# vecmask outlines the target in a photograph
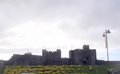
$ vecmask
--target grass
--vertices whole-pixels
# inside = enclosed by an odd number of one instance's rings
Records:
[[[3,74],[4,70],[4,68],[2,67],[0,67],[0,74]]]

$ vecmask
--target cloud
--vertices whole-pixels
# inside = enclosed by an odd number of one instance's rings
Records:
[[[119,46],[120,40],[118,40],[120,35],[119,32],[119,27],[120,20],[119,22],[120,17],[119,12],[120,14],[120,4],[119,6],[120,1],[116,0],[89,0],[60,0],[14,0],[8,1],[10,0],[0,0],[0,11],[1,9],[0,16],[0,39],[1,37],[0,44],[1,48],[9,48],[7,49],[25,47],[37,48],[41,47],[41,49],[44,45],[49,48],[55,48],[59,47],[63,48],[63,50],[67,49],[66,54],[68,50],[76,47],[76,48],[80,47],[84,44],[90,44],[91,49],[92,48],[96,48],[98,52],[99,56],[97,57],[103,57],[101,49],[104,49],[104,38],[102,38],[102,34],[106,28],[111,30],[111,34],[109,36],[109,46],[113,52],[113,49],[120,48]]]

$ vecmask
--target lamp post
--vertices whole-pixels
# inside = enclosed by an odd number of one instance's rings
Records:
[[[104,34],[103,32],[103,37],[105,37],[105,46],[107,50],[107,59],[108,71],[109,69],[109,57],[108,44],[108,34],[111,33],[110,30],[105,30]],[[108,72],[108,74],[109,74],[109,73]]]
[[[108,34],[111,33],[110,30],[105,30],[104,34],[103,32],[103,37],[105,37],[105,46],[107,50],[107,61],[109,61],[109,57],[108,44]]]

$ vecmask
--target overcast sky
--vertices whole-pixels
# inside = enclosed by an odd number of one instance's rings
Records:
[[[72,50],[76,48],[83,48],[81,47],[85,44],[89,44],[91,49],[96,49],[97,51],[97,58],[101,60],[106,60],[106,58],[105,39],[101,36],[105,30],[106,29],[110,29],[111,33],[111,34],[108,35],[109,43],[110,60],[120,60],[120,53],[119,55],[120,49],[120,38],[119,40],[120,34],[120,20],[119,22],[120,16],[120,0],[0,0],[0,59],[8,60],[13,54],[23,54],[27,52],[31,52],[36,55],[41,55],[41,50],[44,49],[54,51],[59,48],[62,52],[62,57],[68,57],[69,50]]]

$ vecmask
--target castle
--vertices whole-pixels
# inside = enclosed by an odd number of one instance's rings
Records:
[[[83,48],[84,49],[79,49],[71,50],[69,53],[69,59],[71,64],[78,65],[95,65],[96,63],[96,51],[97,50],[93,49],[90,50],[88,45],[84,45]]]
[[[96,51],[95,49],[91,49],[90,50],[89,45],[85,45],[84,44],[83,49],[79,49],[71,50],[69,52],[69,58],[61,58],[61,51],[60,49],[56,49],[58,50],[53,52],[51,51],[46,51],[46,49],[43,49],[42,52],[42,56],[34,55],[30,54],[32,53],[27,53],[23,55],[15,54],[10,58],[12,59],[9,59],[6,63],[5,61],[5,65],[96,65],[97,63],[96,55]]]

